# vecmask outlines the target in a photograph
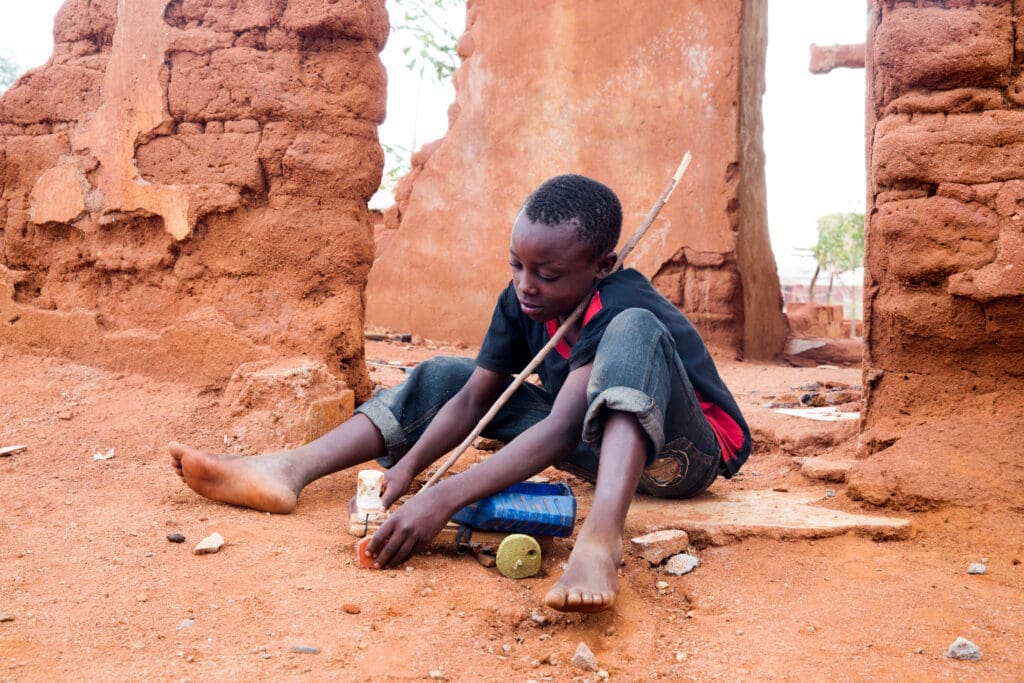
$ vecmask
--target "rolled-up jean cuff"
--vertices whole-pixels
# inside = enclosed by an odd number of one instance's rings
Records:
[[[366,416],[380,432],[384,441],[386,451],[385,455],[376,460],[382,467],[390,468],[404,455],[408,447],[401,425],[392,412],[378,401],[371,399],[357,408],[355,412]]]
[[[604,389],[590,402],[584,422],[582,439],[584,443],[599,453],[604,426],[601,415],[604,410],[611,410],[632,413],[636,416],[641,427],[646,433],[651,443],[651,448],[648,452],[645,466],[649,466],[665,443],[664,426],[664,414],[650,396],[636,389],[621,386]]]

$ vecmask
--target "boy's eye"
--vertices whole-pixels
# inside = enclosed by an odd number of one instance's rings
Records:
[[[521,268],[522,267],[520,263],[516,261],[510,261],[509,264],[512,269],[516,269],[517,270]]]
[[[558,275],[546,275],[538,273],[538,278],[545,282],[552,282],[556,281],[559,277]]]

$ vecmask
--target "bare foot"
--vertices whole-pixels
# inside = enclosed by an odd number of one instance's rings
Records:
[[[621,540],[611,544],[596,543],[578,540],[571,554],[566,568],[562,576],[546,595],[545,602],[551,608],[565,612],[599,612],[610,608],[616,599],[618,588],[618,568],[621,563]]]
[[[173,468],[190,488],[200,495],[212,500],[269,512],[284,514],[293,511],[303,484],[295,480],[290,463],[283,453],[253,456],[220,455],[203,452],[172,441],[169,446]]]

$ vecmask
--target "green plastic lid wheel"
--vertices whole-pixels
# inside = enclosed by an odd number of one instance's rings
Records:
[[[535,575],[540,571],[542,557],[540,545],[533,537],[523,534],[510,534],[499,545],[496,556],[496,565],[502,575],[512,579],[518,579],[527,578]]]

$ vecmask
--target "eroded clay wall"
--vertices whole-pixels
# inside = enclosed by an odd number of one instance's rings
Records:
[[[1024,470],[1020,463],[1019,429],[1024,419],[1024,176],[1024,43],[1018,28],[1021,3],[961,0],[902,2],[887,0],[873,5],[868,46],[869,182],[865,301],[867,336],[865,447],[873,456],[855,485],[871,502],[949,500],[964,502],[989,500],[995,490],[1019,499]]]
[[[54,55],[48,64],[22,77],[0,101],[0,345],[200,382],[224,381],[242,361],[302,354],[326,360],[364,397],[369,384],[362,359],[363,293],[373,254],[371,220],[365,204],[378,185],[383,161],[376,130],[384,115],[386,77],[378,53],[387,37],[388,19],[381,0],[68,0],[56,18]]]
[[[767,357],[780,351],[785,335],[778,281],[767,235],[760,106],[766,45],[765,2],[711,2],[672,0],[561,2],[554,0],[469,0],[466,31],[457,45],[463,62],[455,77],[457,98],[446,138],[415,156],[413,173],[401,184],[389,224],[393,231],[371,274],[368,295],[369,322],[437,338],[478,343],[484,333],[498,292],[508,281],[507,255],[511,222],[528,193],[547,178],[560,173],[581,172],[610,185],[621,197],[626,215],[624,240],[638,225],[664,187],[687,148],[694,154],[692,166],[658,220],[627,263],[640,269],[695,322],[711,343],[738,354]]]

